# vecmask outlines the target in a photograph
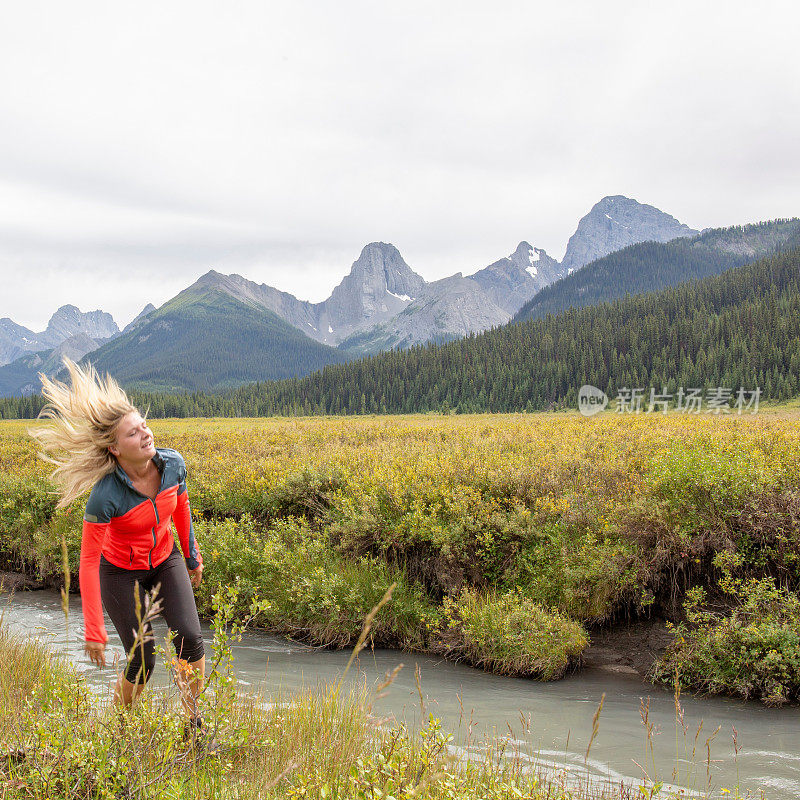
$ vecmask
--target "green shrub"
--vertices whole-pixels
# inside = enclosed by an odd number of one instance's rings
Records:
[[[705,610],[706,591],[698,586],[688,592],[685,605],[686,621],[675,628],[676,638],[654,670],[653,679],[666,683],[679,682],[681,686],[710,693],[737,695],[746,698],[759,698],[768,705],[779,705],[800,699],[800,599],[795,593],[777,586],[772,578],[741,580],[727,576],[721,582],[721,587],[736,604],[727,616]]]
[[[316,466],[302,465],[296,469],[279,475],[270,474],[255,476],[249,474],[242,476],[233,475],[224,483],[195,480],[189,490],[193,507],[197,512],[210,517],[241,516],[244,512],[265,523],[300,515],[313,522],[325,517],[337,492],[343,486],[343,477],[338,469],[327,470]]]
[[[208,614],[211,594],[220,586],[236,585],[243,609],[253,599],[269,602],[269,607],[260,618],[260,624],[267,629],[308,637],[315,643],[342,647],[354,642],[359,634],[364,618],[393,582],[398,582],[392,601],[373,627],[373,640],[377,643],[420,649],[435,612],[422,590],[411,583],[400,572],[373,558],[344,559],[331,548],[323,534],[310,529],[306,521],[297,519],[278,520],[270,528],[262,528],[247,514],[240,518],[198,523],[198,537],[202,545],[206,569],[199,599],[201,609]]]
[[[450,629],[456,640],[451,646],[451,651],[461,652],[474,665],[499,674],[536,677],[549,680],[561,677],[570,665],[574,664],[588,643],[587,635],[579,624],[526,598],[510,593],[500,595],[467,589],[455,600],[445,599],[445,614]]]
[[[606,537],[602,539],[591,531],[572,525],[556,522],[542,528],[525,542],[516,558],[507,569],[501,585],[509,590],[515,590],[534,601],[580,621],[601,621],[611,616],[623,601],[641,597],[643,585],[636,569],[636,551],[630,543]]]
[[[37,562],[37,540],[42,531],[49,528],[49,524],[54,515],[57,498],[52,485],[44,479],[28,476],[17,478],[6,475],[0,475],[0,556],[6,564],[23,569],[30,564]]]

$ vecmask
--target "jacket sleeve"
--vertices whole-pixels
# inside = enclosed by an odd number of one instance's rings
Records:
[[[86,641],[106,643],[108,639],[105,627],[101,599],[99,572],[99,564],[104,540],[109,526],[110,516],[93,491],[89,499],[84,517],[80,556],[79,579]]]
[[[186,476],[185,466],[182,461],[179,470],[180,481],[178,486],[177,499],[177,505],[173,515],[173,519],[188,570],[196,569],[203,561],[195,538],[187,489],[185,480]]]

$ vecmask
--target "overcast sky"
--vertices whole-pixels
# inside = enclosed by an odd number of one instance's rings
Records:
[[[696,229],[800,215],[800,66],[796,42],[800,13],[791,2],[480,2],[216,2],[45,2],[10,0],[0,5],[0,314],[39,331],[59,305],[110,311],[122,327],[148,302],[161,304],[209,269],[239,273],[315,302],[325,299],[369,241],[390,241],[425,280],[474,271],[511,252],[523,238],[559,259],[578,221],[603,195],[622,194],[656,206]]]

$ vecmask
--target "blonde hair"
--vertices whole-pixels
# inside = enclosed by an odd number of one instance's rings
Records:
[[[124,416],[137,410],[114,379],[107,375],[102,379],[91,364],[82,367],[65,357],[63,361],[71,380],[71,386],[41,374],[42,392],[48,402],[38,417],[54,420],[50,426],[28,430],[41,446],[40,457],[57,466],[51,476],[61,495],[56,507],[63,508],[93,487],[95,483],[116,468],[116,460],[107,448],[116,444],[117,426]]]

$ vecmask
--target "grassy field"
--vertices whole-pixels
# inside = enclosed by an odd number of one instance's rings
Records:
[[[576,413],[500,415],[434,415],[152,421],[157,446],[172,446],[185,456],[197,535],[207,565],[198,603],[208,614],[216,587],[235,585],[241,613],[256,598],[266,607],[257,623],[266,629],[333,646],[348,646],[356,639],[364,617],[390,584],[397,583],[393,599],[372,630],[373,643],[445,655],[499,673],[553,679],[578,666],[594,626],[643,615],[662,615],[681,623],[674,643],[654,677],[707,691],[733,693],[778,704],[799,699],[798,592],[800,577],[800,406],[796,403],[749,415],[603,414],[587,419]],[[77,570],[82,505],[57,515],[46,479],[47,466],[38,461],[24,422],[0,422],[0,549],[7,565],[59,581],[62,537],[66,540],[71,568]]]

